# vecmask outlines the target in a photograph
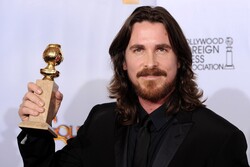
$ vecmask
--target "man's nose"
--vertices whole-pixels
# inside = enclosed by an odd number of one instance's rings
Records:
[[[153,68],[158,66],[158,61],[156,55],[153,53],[149,53],[145,56],[144,67],[149,68]]]

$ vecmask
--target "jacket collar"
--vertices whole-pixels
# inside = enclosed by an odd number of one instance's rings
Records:
[[[165,136],[163,140],[163,142],[157,154],[153,164],[153,167],[168,167],[170,163],[181,144],[184,140],[189,131],[193,124],[191,120],[192,118],[192,113],[190,112],[181,112],[177,114],[176,115],[171,122],[169,126]]]
[[[173,158],[178,149],[192,126],[192,112],[185,112],[181,111],[179,112],[173,116],[173,119],[169,125],[168,129],[161,147],[157,154],[155,159],[153,163],[153,167],[167,167]],[[127,167],[127,152],[128,142],[129,130],[129,126],[124,126],[118,125],[120,126],[116,126],[117,128],[115,132],[116,139],[115,146],[115,155],[116,167]]]

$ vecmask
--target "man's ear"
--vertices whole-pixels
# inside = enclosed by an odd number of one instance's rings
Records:
[[[123,63],[123,70],[127,70],[127,66],[125,60]]]
[[[177,65],[178,70],[181,66],[181,63],[179,61],[177,64]]]

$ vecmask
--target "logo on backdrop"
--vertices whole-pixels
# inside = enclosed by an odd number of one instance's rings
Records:
[[[75,137],[78,130],[80,126],[76,126],[61,124],[63,125],[58,125],[57,127],[53,127],[54,130],[57,135],[57,138],[53,139],[56,140],[62,140],[60,141],[64,142],[64,144],[67,144],[67,140],[73,137]],[[53,121],[53,123],[57,123],[58,121],[56,116]]]
[[[141,2],[138,0],[123,0],[121,1],[125,4],[139,4]]]
[[[187,40],[192,52],[192,56],[193,64],[192,66],[193,70],[231,70],[235,69],[235,67],[233,63],[234,56],[233,51],[233,38],[231,37],[226,37],[224,38],[220,37],[217,37],[213,38],[199,38],[187,39]]]

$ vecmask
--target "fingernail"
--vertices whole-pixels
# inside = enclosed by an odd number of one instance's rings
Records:
[[[44,110],[44,108],[39,108],[39,111],[43,112]]]
[[[34,115],[36,116],[40,114],[37,112],[33,112],[33,116]]]
[[[41,101],[39,101],[39,105],[42,106],[45,104]]]
[[[42,92],[41,88],[40,90],[39,88],[37,91],[38,94],[41,94]]]

